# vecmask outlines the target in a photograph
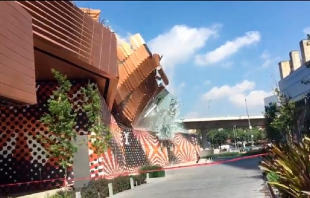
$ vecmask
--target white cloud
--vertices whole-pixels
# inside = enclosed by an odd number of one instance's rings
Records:
[[[271,95],[273,93],[271,92],[266,92],[262,90],[254,90],[255,86],[255,82],[246,80],[244,80],[244,81],[233,86],[225,85],[224,85],[220,87],[214,87],[209,91],[207,93],[203,94],[202,99],[203,101],[220,99],[225,98],[227,98],[230,102],[236,106],[245,106],[245,99],[247,99],[247,103],[249,108],[258,107],[263,107],[264,103],[264,98]]]
[[[205,46],[206,41],[210,38],[216,36],[221,25],[217,24],[210,27],[205,27],[195,28],[189,27],[185,25],[176,25],[170,29],[170,30],[159,35],[155,38],[149,41],[148,45],[153,53],[157,53],[164,56],[162,57],[161,64],[165,71],[169,79],[170,83],[169,88],[168,88],[171,93],[175,92],[175,89],[173,85],[173,75],[175,66],[184,63],[194,56],[197,51],[198,50]]]
[[[234,86],[225,85],[220,87],[216,86],[214,87],[208,92],[204,94],[203,93],[202,99],[206,101],[209,100],[219,99],[233,95],[233,94],[242,93],[246,91],[254,89],[255,85],[255,83],[251,81],[246,80],[242,81],[244,82],[238,83]]]
[[[201,54],[196,56],[195,59],[196,64],[199,65],[204,66],[213,64],[221,61],[229,57],[238,52],[241,48],[255,44],[260,41],[260,33],[257,31],[249,31],[251,32],[246,32],[244,36],[240,37],[238,37],[232,41],[228,41],[224,44],[213,51],[209,52],[205,54]]]
[[[245,94],[241,93],[232,95],[229,99],[231,102],[237,106],[245,106],[245,99],[247,100],[247,104],[249,108],[257,107],[261,106],[262,108],[264,105],[264,98],[269,96],[273,93],[271,92],[267,92],[260,90],[256,90],[252,91],[247,94]]]
[[[304,28],[303,32],[305,33],[303,34],[307,34],[305,35],[310,34],[310,27],[306,27],[307,28]]]

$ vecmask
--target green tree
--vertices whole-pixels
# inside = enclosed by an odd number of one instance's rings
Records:
[[[51,71],[55,78],[59,86],[53,92],[50,98],[47,102],[48,108],[48,113],[46,113],[40,118],[41,122],[45,124],[48,129],[54,136],[42,137],[40,138],[43,142],[48,143],[47,151],[51,157],[57,158],[60,166],[62,166],[65,170],[65,177],[66,175],[66,171],[68,167],[72,166],[73,162],[74,153],[77,152],[77,145],[72,143],[72,140],[76,140],[77,135],[75,130],[76,122],[76,112],[72,103],[71,103],[68,95],[71,87],[71,83],[66,77],[56,70],[52,69]]]
[[[245,141],[249,138],[249,134],[243,129],[239,128],[234,129],[236,130],[229,130],[229,132],[230,136],[229,134],[231,141],[233,141],[234,142],[236,138],[236,141]]]
[[[280,106],[279,106],[274,119],[271,124],[271,126],[281,133],[282,137],[292,136],[293,132],[297,125],[298,117],[298,112],[295,103],[289,101],[289,99],[278,91],[276,89],[276,93],[280,101]]]
[[[78,145],[76,141],[77,135],[75,128],[77,124],[77,111],[74,107],[69,98],[69,94],[72,85],[65,75],[63,75],[58,71],[52,69],[51,71],[57,81],[58,87],[53,92],[47,102],[48,108],[48,112],[43,115],[40,120],[54,136],[46,136],[38,135],[42,142],[48,144],[47,151],[49,157],[57,158],[59,164],[65,171],[65,179],[67,175],[67,169],[73,165],[73,161],[74,155],[77,151]],[[110,130],[102,123],[101,114],[101,102],[99,93],[96,85],[92,83],[89,83],[86,88],[81,88],[84,97],[84,101],[82,107],[88,118],[88,124],[86,125],[91,133],[90,140],[93,144],[96,154],[100,154],[104,152],[108,146],[111,137]]]
[[[221,144],[225,143],[229,136],[229,133],[225,130],[221,130],[215,129],[217,130],[210,130],[207,134],[207,139],[208,139],[210,143],[214,145],[215,144],[221,145]]]
[[[270,141],[274,141],[278,142],[282,139],[282,135],[280,130],[273,125],[272,124],[276,118],[276,117],[278,114],[278,107],[277,103],[271,103],[267,106],[265,106],[265,111],[264,115],[265,119],[264,119],[266,134],[267,137]]]
[[[102,112],[101,98],[96,84],[92,83],[89,82],[86,88],[82,87],[81,90],[84,97],[83,111],[85,112],[88,118],[88,122],[86,126],[90,132],[90,139],[89,139],[92,144],[94,148],[94,152],[99,155],[104,153],[110,145],[111,135],[110,129],[103,123]]]

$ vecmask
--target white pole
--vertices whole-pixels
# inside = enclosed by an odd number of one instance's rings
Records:
[[[253,142],[252,128],[249,115],[248,110],[247,101],[245,97],[246,110],[248,119],[249,129],[251,133],[251,137],[252,147],[254,145]]]
[[[108,185],[109,197],[112,197],[113,195],[113,187],[112,183],[108,183]]]
[[[233,128],[234,138],[235,142],[234,140],[235,144],[235,149],[237,149],[236,138],[236,129],[235,131],[236,127],[236,124]]]

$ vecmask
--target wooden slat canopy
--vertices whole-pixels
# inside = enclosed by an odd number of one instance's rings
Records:
[[[118,63],[119,69],[119,82],[117,88],[115,99],[116,105],[121,106],[122,114],[132,123],[140,114],[149,100],[156,96],[155,94],[160,92],[164,87],[158,85],[157,81],[156,70],[159,70],[162,80],[168,85],[168,80],[162,69],[160,65],[160,56],[157,54],[152,54],[142,38],[139,33],[129,38],[130,43],[122,42],[121,41],[117,48]]]

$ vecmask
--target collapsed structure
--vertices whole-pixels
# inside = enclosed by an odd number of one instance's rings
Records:
[[[163,140],[159,139],[157,134],[162,130],[153,131],[154,128],[138,127],[151,122],[146,112],[152,111],[153,103],[159,104],[159,99],[165,99],[169,92],[164,88],[169,82],[160,64],[161,56],[152,53],[139,34],[130,37],[130,42],[118,41],[115,34],[100,21],[100,10],[80,9],[69,1],[16,1],[14,2],[0,2],[0,69],[0,190],[16,190],[53,187],[63,185],[63,170],[57,164],[57,160],[49,156],[46,150],[47,145],[37,135],[45,137],[52,135],[40,121],[41,116],[48,111],[47,102],[53,91],[58,86],[51,72],[53,68],[66,75],[73,85],[70,94],[70,98],[77,109],[81,99],[81,88],[86,86],[89,80],[96,83],[102,99],[103,120],[109,127],[113,136],[112,145],[104,154],[99,156],[94,153],[88,140],[89,132],[85,125],[85,114],[79,113],[77,123],[78,141],[84,142],[79,148],[75,156],[73,168],[68,171],[68,179],[70,183],[87,181],[91,178],[108,177],[114,177],[125,172],[134,172],[147,163],[164,166],[170,163],[177,163],[196,160],[196,153],[199,148],[195,135],[177,132],[178,127],[170,130],[175,130]],[[176,106],[168,110],[169,118],[173,118]]]

